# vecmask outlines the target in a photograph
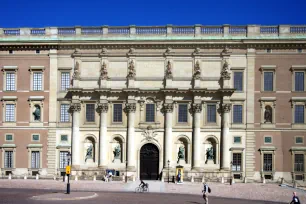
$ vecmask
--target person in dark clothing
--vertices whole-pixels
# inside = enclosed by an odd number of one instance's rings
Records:
[[[142,188],[147,187],[147,184],[142,181],[144,180],[141,180],[141,182],[139,186],[140,187]]]
[[[296,192],[293,192],[293,198],[291,202],[289,203],[292,204],[301,204],[299,199],[297,195],[296,196]]]

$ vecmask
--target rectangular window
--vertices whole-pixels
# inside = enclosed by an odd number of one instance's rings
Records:
[[[210,123],[216,123],[216,105],[207,105],[207,122]]]
[[[299,172],[304,172],[304,154],[295,154],[294,157],[295,155],[294,171]]]
[[[266,137],[264,137],[264,143],[267,144],[272,144],[272,137],[268,136]]]
[[[60,111],[60,122],[68,122],[70,121],[69,110],[69,104],[61,104]]]
[[[95,120],[95,104],[86,104],[86,121],[89,122],[94,122]]]
[[[15,105],[13,104],[6,104],[5,117],[5,121],[8,122],[14,122],[15,120]]]
[[[241,137],[239,136],[235,136],[234,139],[234,143],[236,144],[240,144],[241,142]]]
[[[4,168],[13,168],[13,151],[5,151],[5,155]]]
[[[10,72],[6,73],[6,91],[14,91],[16,90],[15,83],[15,73],[8,73]]]
[[[273,74],[275,73],[271,72],[264,72],[264,91],[273,91]]]
[[[303,144],[303,137],[296,137],[295,139],[295,143],[298,144]]]
[[[68,165],[68,159],[67,157],[68,151],[60,151],[59,158],[60,156],[59,160],[60,164],[59,162],[59,168],[63,169],[64,168]]]
[[[13,141],[13,135],[9,134],[8,134],[6,135],[5,136],[5,140],[8,141]]]
[[[304,72],[295,72],[295,91],[304,91]]]
[[[242,116],[243,118],[242,110],[243,106],[241,105],[234,105],[233,108],[233,123],[242,123]]]
[[[233,153],[233,160],[232,167],[232,171],[241,171],[241,157],[242,159],[241,153]]]
[[[40,152],[38,151],[32,151],[31,154],[31,168],[35,168],[36,169],[40,168]]]
[[[272,154],[264,154],[263,157],[264,157],[263,166],[263,170],[266,171],[271,171],[273,170],[272,166],[273,168],[272,162],[273,162],[272,158]]]
[[[188,113],[187,115],[188,111],[188,105],[186,104],[179,104],[178,117],[178,122],[184,123],[188,122]]]
[[[61,135],[61,141],[68,141],[68,136],[66,135]]]
[[[42,89],[42,73],[40,72],[34,72],[33,75],[33,90],[36,91],[41,91]]]
[[[304,105],[295,105],[295,123],[304,123]]]
[[[146,122],[155,122],[155,104],[146,104]]]
[[[122,122],[122,104],[114,104],[113,107],[113,122]]]
[[[61,75],[61,89],[62,91],[66,91],[68,87],[69,88],[70,86],[70,73],[68,72],[62,72]]]
[[[234,87],[236,90],[237,91],[243,91],[243,72],[234,72]]]
[[[40,137],[39,139],[39,135],[32,135],[32,141],[39,141]]]

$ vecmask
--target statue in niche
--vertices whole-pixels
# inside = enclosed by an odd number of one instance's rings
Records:
[[[185,147],[184,146],[180,146],[179,148],[178,155],[178,160],[184,160],[185,158]]]
[[[93,146],[94,145],[90,144],[87,150],[86,155],[85,161],[86,163],[87,159],[92,159],[93,157]]]
[[[272,123],[272,108],[270,106],[266,106],[265,109],[264,115],[265,123],[268,123],[266,122],[271,123]]]
[[[105,80],[109,79],[108,75],[107,66],[105,62],[103,62],[100,70],[100,78],[101,80]]]
[[[201,70],[200,66],[199,61],[197,61],[194,68],[194,79],[200,79],[201,77]]]
[[[127,78],[130,79],[135,79],[136,73],[134,62],[132,59],[129,63],[128,72]]]
[[[35,122],[36,121],[40,121],[41,116],[41,112],[40,107],[41,106],[35,105],[35,109],[33,113],[34,117]]]
[[[114,158],[116,159],[120,159],[120,155],[121,151],[120,145],[116,146],[113,152],[114,154]]]
[[[172,79],[173,77],[172,69],[171,62],[169,61],[167,62],[166,77],[168,79]]]
[[[214,158],[214,152],[213,147],[209,148],[208,148],[206,152],[207,158],[207,160],[213,160]]]

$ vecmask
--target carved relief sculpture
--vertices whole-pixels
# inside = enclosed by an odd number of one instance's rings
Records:
[[[135,79],[136,73],[134,62],[132,59],[129,63],[128,72],[127,78],[130,79]]]
[[[126,112],[135,112],[136,110],[136,104],[134,103],[127,103],[125,108],[126,110]]]
[[[73,75],[72,79],[76,80],[80,80],[80,62],[76,61],[76,62]]]
[[[108,75],[107,66],[105,62],[103,62],[100,70],[100,80],[105,80],[109,79]]]
[[[108,51],[107,48],[102,48],[101,54],[107,54]]]
[[[41,116],[41,112],[40,107],[41,106],[35,105],[35,109],[33,113],[34,117],[35,122],[36,121],[40,121]]]
[[[128,52],[128,54],[135,54],[135,48],[130,48]]]
[[[167,68],[166,67],[166,71],[165,75],[166,79],[173,79],[172,66],[170,61],[168,61],[166,66]]]
[[[93,145],[90,145],[87,150],[85,158],[85,163],[87,160],[88,159],[92,159],[93,157]]]
[[[145,138],[145,140],[150,141],[154,140],[157,141],[155,140],[157,139],[153,138],[157,136],[157,133],[153,131],[153,129],[151,125],[147,127],[147,128],[142,134]]]
[[[226,113],[230,112],[231,108],[231,104],[222,104],[222,112]]]
[[[172,48],[170,47],[168,47],[165,52],[166,55],[168,55],[172,53]]]
[[[167,113],[171,112],[172,114],[173,110],[173,103],[165,103],[164,106],[164,111]]]
[[[226,45],[222,52],[222,54],[230,54],[232,52],[230,50]]]
[[[179,148],[178,155],[178,161],[181,160],[185,160],[185,147],[184,146],[180,146]]]
[[[108,109],[108,104],[106,103],[99,103],[101,104],[97,104],[97,109],[96,109],[99,114],[102,113],[107,113]]]
[[[196,113],[201,113],[202,109],[202,104],[193,104],[193,111]]]
[[[200,79],[201,77],[201,70],[200,66],[199,61],[197,61],[194,68],[194,79]]]
[[[119,144],[118,146],[116,146],[113,152],[114,154],[114,158],[116,159],[120,159],[121,152],[121,148]]]
[[[213,147],[209,148],[208,148],[206,152],[207,160],[213,160],[214,158],[214,152]]]
[[[81,104],[79,103],[73,103],[70,105],[69,112],[71,112],[71,113],[75,111],[80,112],[81,108]]]
[[[231,75],[229,72],[229,64],[226,59],[225,61],[224,59],[224,63],[221,71],[221,78],[223,78],[225,80],[229,80]]]
[[[201,49],[198,47],[196,49],[195,47],[194,54],[200,54]]]

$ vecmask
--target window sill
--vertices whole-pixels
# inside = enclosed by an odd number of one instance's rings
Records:
[[[292,125],[292,129],[306,129],[306,124],[304,123],[293,123]]]
[[[263,91],[262,89],[261,93],[276,93],[275,89],[274,91]]]
[[[2,125],[8,127],[12,126],[16,126],[16,121],[14,122],[3,122]]]
[[[17,92],[17,90],[3,90],[3,92]]]
[[[306,93],[305,89],[304,91],[291,91],[291,93]]]
[[[261,128],[275,128],[275,123],[261,123]]]

